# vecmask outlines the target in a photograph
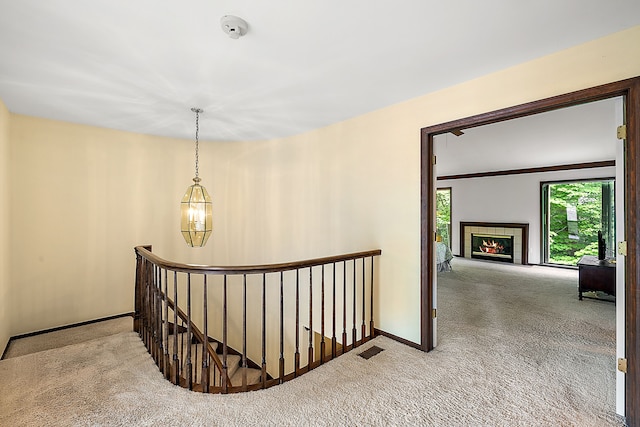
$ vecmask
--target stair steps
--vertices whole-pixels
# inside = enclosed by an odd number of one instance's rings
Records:
[[[243,376],[243,371],[246,371],[247,377],[246,385],[256,384],[260,382],[261,378],[262,371],[257,369],[251,368],[239,368],[230,379],[233,386],[242,386]]]
[[[229,378],[233,387],[237,387],[242,386],[243,378],[243,372],[246,372],[246,384],[249,385],[260,383],[262,371],[258,369],[241,367],[241,356],[236,354],[227,354],[227,369]],[[202,344],[201,343],[191,344],[192,366],[195,376],[194,383],[201,383],[202,369],[201,370],[202,354]],[[178,346],[182,345],[182,349],[179,348],[179,354],[186,355],[188,340],[182,338],[179,333],[178,340]],[[168,339],[168,350],[169,356],[173,354],[175,335],[170,335]],[[212,361],[211,376],[211,385],[214,381],[215,371],[213,362]],[[217,342],[213,341],[209,342],[216,353],[219,346]],[[219,360],[223,361],[222,354],[218,353]],[[186,363],[186,356],[183,356],[183,363]],[[196,353],[198,366],[195,365],[196,361]]]

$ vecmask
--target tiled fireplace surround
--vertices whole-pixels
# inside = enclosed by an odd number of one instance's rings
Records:
[[[466,258],[471,258],[471,235],[475,234],[514,236],[513,247],[514,264],[528,264],[528,224],[524,223],[504,223],[482,222],[460,222],[460,255]]]

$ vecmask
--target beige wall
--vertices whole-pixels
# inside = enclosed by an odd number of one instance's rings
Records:
[[[10,203],[9,180],[10,161],[9,122],[10,114],[0,99],[0,355],[2,354],[11,335],[11,317],[9,311],[11,306],[10,297],[10,247],[9,230],[10,224],[9,209]]]
[[[375,318],[377,327],[412,341],[419,341],[420,213],[420,131],[421,127],[613,81],[640,75],[640,26],[630,30],[321,129],[281,140],[237,143],[202,143],[199,173],[214,199],[215,233],[205,249],[187,249],[178,231],[178,203],[193,174],[193,143],[12,115],[10,133],[12,156],[11,192],[12,196],[11,333],[16,334],[132,311],[134,266],[133,245],[150,243],[160,256],[179,261],[217,264],[286,261],[377,248],[382,248]]]
[[[12,163],[12,219],[11,238],[13,255],[12,262],[12,335],[133,311],[134,245],[148,243],[163,247],[185,246],[179,233],[178,216],[179,201],[193,173],[191,143],[16,115],[12,115],[11,138],[13,152]],[[168,257],[178,256],[180,250],[167,250],[162,253]]]
[[[269,254],[284,259],[379,248],[384,252],[380,260],[380,285],[377,296],[376,325],[384,330],[415,342],[419,342],[420,256],[420,128],[427,126],[576,90],[640,75],[640,26],[629,30],[434,93],[301,135],[277,141],[238,144],[235,156],[229,156],[231,175],[237,182],[236,192],[226,201],[237,215],[229,226],[248,238],[253,235],[265,236],[265,241],[239,245],[249,258],[269,258]]]

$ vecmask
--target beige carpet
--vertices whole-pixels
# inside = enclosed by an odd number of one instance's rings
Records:
[[[68,328],[44,334],[40,334],[11,341],[4,356],[5,359],[11,358],[46,350],[79,343],[102,337],[133,330],[133,320],[131,316],[127,316],[76,327]]]
[[[429,355],[380,336],[364,346],[363,350],[374,344],[386,350],[366,361],[353,351],[287,384],[260,391],[226,396],[194,393],[172,385],[164,380],[135,333],[122,333],[91,341],[0,361],[0,426],[54,425],[59,426],[206,426],[311,425],[352,426],[623,426],[614,413],[614,304],[595,301],[577,301],[574,271],[501,265],[491,269],[486,264],[455,259],[452,272],[440,275],[440,346]]]

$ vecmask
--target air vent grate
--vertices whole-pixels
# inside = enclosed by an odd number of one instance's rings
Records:
[[[369,359],[384,350],[384,349],[381,348],[376,346],[373,346],[359,354],[359,356],[363,357],[365,359]]]

